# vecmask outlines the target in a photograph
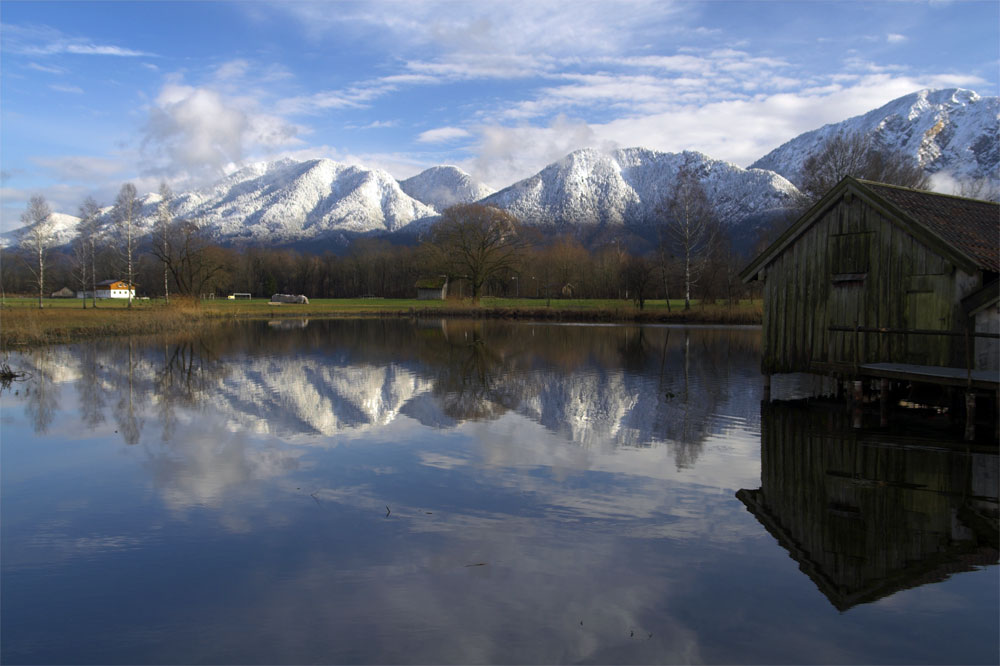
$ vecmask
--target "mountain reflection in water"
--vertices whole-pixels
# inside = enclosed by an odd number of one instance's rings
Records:
[[[0,394],[0,576],[0,663],[996,663],[1000,592],[988,527],[996,505],[996,452],[921,448],[839,432],[841,415],[762,404],[759,329],[563,325],[392,319],[233,323],[208,334],[100,340],[10,355],[7,362],[32,376]]]
[[[163,439],[169,439],[177,407],[218,410],[233,428],[296,439],[332,435],[384,426],[403,414],[429,427],[448,428],[465,421],[494,420],[512,410],[583,446],[648,446],[663,442],[675,448],[678,466],[694,464],[702,440],[734,419],[754,423],[759,392],[753,381],[760,337],[756,330],[509,325],[440,321],[415,326],[399,321],[343,321],[309,322],[295,320],[295,326],[243,326],[215,336],[167,338],[143,346],[131,339],[94,341],[62,348],[39,350],[20,357],[36,379],[26,405],[38,433],[48,429],[57,385],[74,383],[84,423],[98,424],[111,414],[125,443],[136,444],[142,429],[160,427]],[[748,384],[733,392],[733,379]],[[725,415],[718,414],[720,403],[728,405]]]

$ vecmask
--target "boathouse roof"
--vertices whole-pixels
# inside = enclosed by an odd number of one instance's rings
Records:
[[[957,264],[970,270],[1000,271],[1000,204],[858,179],[848,176],[842,180],[785,231],[779,238],[739,274],[744,283],[756,279],[760,270],[772,261],[786,249],[843,196],[858,195],[928,246],[939,251]]]

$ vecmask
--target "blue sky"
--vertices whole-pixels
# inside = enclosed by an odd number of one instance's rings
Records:
[[[668,151],[691,149],[744,166],[802,132],[864,112],[922,88],[962,87],[997,96],[1000,64],[1000,2],[671,2],[667,1],[601,2],[227,2],[5,2],[0,6],[0,169],[2,173],[2,230],[14,228],[30,194],[43,193],[58,211],[73,213],[87,194],[107,204],[124,181],[134,182],[141,192],[154,191],[162,179],[181,190],[209,182],[247,162],[265,159],[323,157],[385,169],[402,179],[436,164],[456,164],[494,187],[503,187],[578,148],[643,146]]]

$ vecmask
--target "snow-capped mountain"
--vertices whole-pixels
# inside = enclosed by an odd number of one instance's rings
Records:
[[[694,152],[666,153],[639,147],[608,152],[591,149],[578,150],[530,177],[495,193],[456,167],[436,166],[400,183],[385,171],[320,159],[299,162],[288,160],[251,164],[208,187],[176,196],[171,206],[173,217],[200,221],[214,242],[268,246],[297,243],[346,243],[352,235],[419,232],[436,219],[440,211],[455,203],[477,201],[507,209],[527,225],[571,229],[586,225],[609,225],[640,230],[654,218],[655,207],[671,193],[680,168],[696,172],[720,219],[734,231],[738,241],[750,237],[758,224],[796,207],[803,163],[830,138],[841,132],[870,134],[880,146],[914,156],[929,173],[944,175],[956,181],[990,178],[1000,181],[1000,97],[981,97],[970,90],[953,89],[912,93],[861,116],[807,132],[762,157],[747,169]],[[160,196],[148,193],[143,199],[139,231],[152,231]],[[55,213],[56,245],[65,245],[74,235],[76,217]],[[20,242],[21,229],[0,236],[0,245]],[[103,223],[111,226],[110,208],[105,210]]]
[[[77,228],[80,218],[67,214],[53,212],[50,218],[50,227],[53,239],[53,245],[66,245],[72,242],[77,233]]]
[[[731,163],[712,159],[698,152],[666,153],[640,148],[630,148],[607,153],[592,149],[578,150],[536,174],[486,198],[482,202],[506,209],[525,223],[535,225],[605,224],[610,225],[641,225],[652,221],[657,205],[672,193],[676,177],[683,168],[696,173],[719,217],[727,225],[735,227],[748,220],[779,213],[792,206],[798,194],[796,187],[776,173],[757,169],[743,169]]]
[[[484,184],[476,181],[468,174],[455,166],[434,166],[412,177],[399,182],[401,189],[412,198],[434,208],[439,212],[455,204],[475,202],[492,194],[495,190]]]
[[[406,195],[395,179],[386,171],[338,163],[328,159],[302,161],[284,160],[251,164],[202,189],[175,195],[170,207],[173,218],[199,221],[213,241],[230,244],[279,245],[305,241],[344,242],[349,235],[417,230],[437,217],[436,210]],[[151,233],[155,222],[161,196],[151,193],[140,197],[142,204],[136,225],[140,233]],[[63,245],[73,239],[77,218],[67,215],[53,214],[58,231],[52,245]],[[113,224],[112,208],[103,210],[102,223],[106,228]],[[20,242],[16,231],[6,242]]]
[[[250,242],[268,244],[329,239],[347,233],[393,232],[436,215],[434,210],[406,195],[392,176],[385,171],[338,163],[326,158],[300,162],[288,160],[250,165],[228,176],[210,187],[178,196],[171,207],[174,216],[202,220],[214,238],[226,242]],[[155,213],[156,196],[142,211],[150,224]]]
[[[960,89],[935,90],[923,90],[897,99],[868,113],[802,134],[772,151],[755,162],[750,167],[775,171],[800,186],[802,180],[802,167],[807,158],[820,151],[827,140],[838,134],[871,136],[879,147],[911,156],[930,174],[946,174],[955,180],[1000,179],[1000,97],[981,97],[973,91]]]

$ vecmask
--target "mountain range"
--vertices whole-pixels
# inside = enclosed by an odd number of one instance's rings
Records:
[[[303,161],[283,160],[250,164],[207,187],[177,195],[170,205],[174,217],[198,220],[213,240],[225,244],[342,246],[358,235],[419,235],[451,204],[477,201],[506,209],[528,225],[563,231],[590,228],[648,229],[659,203],[672,192],[677,173],[683,168],[696,173],[720,219],[739,237],[748,237],[768,218],[785,215],[796,206],[804,161],[820,150],[827,139],[840,133],[868,135],[881,148],[913,157],[927,173],[958,181],[981,179],[998,180],[1000,166],[1000,97],[982,97],[966,89],[915,92],[860,116],[806,132],[768,153],[746,169],[696,152],[668,153],[638,147],[606,152],[590,148],[578,150],[525,179],[495,192],[455,166],[437,166],[399,182],[384,170],[317,159]],[[156,193],[143,197],[139,228],[151,232],[160,198]],[[55,214],[56,244],[68,243],[75,233],[76,217]],[[17,231],[6,234],[5,245],[17,241]],[[111,225],[111,208],[103,212],[103,223]]]

